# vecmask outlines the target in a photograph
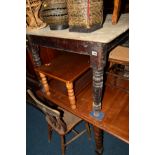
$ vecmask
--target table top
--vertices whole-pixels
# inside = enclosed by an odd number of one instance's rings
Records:
[[[72,54],[65,52],[62,53],[53,59],[51,61],[49,64],[42,65],[38,67],[35,68],[35,70],[42,73],[47,76],[58,80],[64,82],[72,82],[79,77],[84,73],[90,68],[90,60],[89,56],[77,54],[72,53]]]
[[[60,38],[77,40],[88,41],[104,43],[108,43],[110,42],[119,36],[123,33],[127,31],[129,28],[129,14],[128,13],[124,14],[121,14],[121,15],[117,24],[113,26],[111,22],[112,14],[108,14],[106,17],[102,28],[90,33],[83,33],[73,32],[69,32],[69,29],[61,30],[50,30],[49,26],[46,27],[42,29],[38,30],[29,31],[27,30],[26,34],[29,35],[43,36],[47,37],[51,37]]]
[[[102,103],[102,107],[101,111],[104,112],[105,115],[102,121],[98,121],[91,116],[90,113],[92,110],[92,84],[90,83],[87,87],[82,90],[76,97],[76,102],[77,108],[73,110],[70,105],[69,101],[68,100],[68,96],[65,95],[57,91],[52,88],[50,89],[51,93],[51,95],[49,96],[45,95],[40,91],[37,92],[39,98],[39,96],[43,96],[50,101],[65,109],[86,121],[99,128],[111,134],[127,143],[129,143],[129,96],[128,92],[126,92],[120,89],[112,87],[106,86],[105,92]]]

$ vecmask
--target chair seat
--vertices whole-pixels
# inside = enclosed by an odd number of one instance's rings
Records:
[[[119,63],[120,64],[124,64],[124,65],[129,63],[129,48],[128,47],[118,46],[112,50],[109,55],[109,61],[112,62]]]
[[[109,68],[108,66],[107,74],[109,75],[109,79],[110,79],[106,84],[111,86],[119,88],[128,92],[129,87],[128,89],[129,72],[129,47],[119,46],[118,46],[112,50],[109,55]]]
[[[82,119],[65,110],[66,109],[59,108],[59,109],[64,111],[63,119],[65,122],[67,126],[67,131],[65,132],[68,132],[76,125],[82,121]]]
[[[63,112],[63,117],[62,118],[65,123],[67,127],[67,130],[65,131],[60,129],[56,129],[54,130],[58,132],[58,134],[63,135],[64,135],[69,132],[69,131],[73,129],[73,127],[82,121],[82,119],[65,110],[59,107],[58,109],[63,111],[64,113]],[[52,125],[54,124],[52,123],[49,116],[46,116],[46,120],[51,127],[56,128]]]

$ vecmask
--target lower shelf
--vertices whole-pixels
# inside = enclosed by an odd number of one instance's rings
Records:
[[[78,116],[90,123],[111,134],[124,141],[128,143],[129,141],[129,95],[128,93],[117,88],[106,86],[105,92],[102,103],[102,111],[105,115],[102,121],[98,121],[93,118],[89,115],[92,110],[92,85],[91,83],[86,87],[77,95],[76,102],[77,108],[73,110],[70,106],[69,99],[68,101],[68,96],[57,91],[51,89],[51,94],[50,96],[44,95],[41,91],[37,91],[37,95],[39,96],[43,96],[48,100]]]

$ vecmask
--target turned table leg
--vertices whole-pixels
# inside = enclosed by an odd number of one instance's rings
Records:
[[[41,78],[41,81],[46,94],[49,96],[50,95],[49,86],[47,82],[46,76],[44,74],[40,73],[39,74]]]
[[[27,36],[28,40],[28,49],[32,50],[31,51],[33,60],[35,67],[37,67],[41,66],[41,62],[39,54],[39,49],[38,45],[33,44],[32,39],[31,41],[31,37]]]
[[[69,100],[71,105],[71,108],[74,109],[76,108],[76,103],[75,105],[76,100],[75,102],[75,97],[73,87],[73,83],[71,82],[67,82],[66,85],[68,93]]]
[[[93,47],[91,54],[90,53],[90,58],[91,66],[93,70],[93,96],[92,111],[90,114],[92,117],[99,121],[103,120],[104,114],[101,110],[102,104],[102,100],[104,93],[103,89],[104,87],[104,71],[107,61],[107,47],[102,45],[96,45],[94,49]],[[96,153],[97,155],[101,155],[103,151],[103,130],[95,126],[93,126],[94,130],[94,135],[96,146]]]
[[[95,150],[97,155],[101,155],[103,152],[103,130],[100,129],[100,128],[93,126],[94,132],[94,137],[96,145],[96,150]]]
[[[93,106],[94,116],[98,117],[99,113],[101,109],[102,92],[103,84],[103,69],[98,70],[94,69],[93,70]]]
[[[42,63],[41,62],[39,54],[39,47],[37,45],[33,44],[32,39],[31,41],[31,37],[28,37],[29,48],[31,49],[33,61],[36,68],[37,67],[41,66]],[[49,88],[46,77],[44,74],[40,73],[39,74],[41,78],[41,82],[46,94],[49,96],[50,94]]]
[[[103,72],[104,74],[104,69],[106,65],[106,56],[107,50],[104,46],[104,50],[103,48],[100,44],[100,46],[98,45],[95,50],[93,50],[90,56],[92,71],[93,69],[93,97],[92,112],[89,114],[99,121],[103,119],[104,115],[102,111],[101,112],[102,103],[101,105],[103,94],[103,89],[104,83],[103,85],[104,80],[103,77],[104,79]]]

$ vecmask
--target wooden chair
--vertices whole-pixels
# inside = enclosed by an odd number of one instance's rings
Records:
[[[128,65],[129,63],[129,48],[128,47],[118,46],[112,50],[109,55],[109,62],[111,63],[115,63],[124,65]]]
[[[35,97],[33,93],[29,88],[27,91],[31,98],[35,101],[36,105],[40,110],[44,112],[46,121],[47,121],[48,127],[48,137],[49,143],[51,140],[51,136],[52,130],[54,130],[60,135],[61,139],[61,143],[62,155],[66,154],[65,153],[65,150],[66,146],[75,140],[80,136],[86,132],[87,130],[89,141],[90,139],[90,130],[89,125],[90,124],[86,123],[86,129],[80,132],[77,131],[73,128],[83,120],[80,118],[61,108],[54,109],[44,104]],[[69,133],[71,131],[73,131],[75,134],[75,136],[67,142],[65,142],[65,135]]]
[[[128,47],[118,46],[115,48],[110,52],[108,62],[109,60],[108,74],[113,76],[113,80],[111,80],[112,85],[114,86],[118,85],[117,84],[118,79],[124,80],[128,80],[129,78],[129,49]]]

